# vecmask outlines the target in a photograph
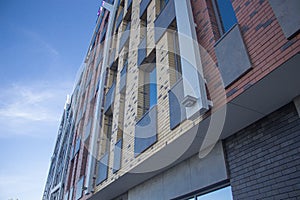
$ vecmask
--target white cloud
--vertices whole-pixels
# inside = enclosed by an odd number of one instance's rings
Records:
[[[36,192],[37,191],[43,191],[44,186],[45,182],[45,172],[44,172],[36,167],[34,170],[28,171],[25,176],[25,174],[5,174],[1,173],[0,176],[0,199],[4,199],[3,200],[12,198],[13,199],[28,200],[32,199],[36,199],[38,198]],[[40,193],[40,198],[42,197],[42,193]]]
[[[42,81],[28,84],[14,84],[7,88],[0,88],[0,123],[1,127],[0,137],[5,137],[13,135],[21,135],[19,134],[31,135],[40,128],[44,131],[47,131],[46,127],[50,125],[54,126],[60,119],[63,109],[66,97],[72,86],[71,82],[59,83],[54,82],[52,83]]]
[[[25,29],[21,29],[21,30],[25,35],[29,37],[33,40],[37,42],[39,45],[41,50],[46,50],[50,53],[55,56],[58,56],[59,54],[59,53],[51,44],[46,41],[36,32],[30,31],[32,30]]]

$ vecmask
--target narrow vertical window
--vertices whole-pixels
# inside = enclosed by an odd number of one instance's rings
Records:
[[[219,28],[221,35],[225,34],[227,32],[237,23],[237,19],[233,8],[230,0],[213,0],[213,5],[217,18],[217,20]]]
[[[168,2],[170,0],[160,0],[160,9],[162,10]]]
[[[149,74],[149,87],[150,85],[149,90],[149,100],[150,104],[149,106],[150,108],[157,104],[157,96],[156,79],[156,67],[154,67],[154,68]]]

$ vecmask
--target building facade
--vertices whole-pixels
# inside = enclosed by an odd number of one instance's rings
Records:
[[[300,195],[300,78],[300,54],[300,14],[300,4],[297,0],[112,0],[103,1],[92,39],[83,65],[78,76],[73,92],[64,112],[47,181],[43,199],[86,200],[195,199],[297,199]]]

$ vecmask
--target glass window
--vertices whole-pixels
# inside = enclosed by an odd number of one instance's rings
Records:
[[[203,195],[197,196],[197,200],[220,200],[218,199],[227,200],[233,200],[231,186],[230,186],[220,189],[214,191]]]
[[[150,83],[149,81],[150,86],[149,93],[149,101],[150,106],[149,106],[150,108],[157,104],[157,96],[156,79],[156,67],[154,67],[154,69],[149,73],[149,77]]]
[[[160,3],[160,8],[163,9],[168,2],[170,0],[161,0]]]
[[[223,34],[230,30],[235,23],[236,25],[237,21],[236,16],[230,0],[215,0],[216,5],[217,7],[217,11],[219,19],[219,22],[222,29],[222,34]]]

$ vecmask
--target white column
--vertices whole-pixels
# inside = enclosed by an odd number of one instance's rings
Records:
[[[205,83],[203,77],[203,73],[199,47],[197,39],[194,20],[193,18],[190,0],[174,0],[176,17],[178,32],[178,37],[182,68],[182,72],[184,93],[184,99],[182,103],[186,108],[187,119],[196,113],[200,111],[202,113],[209,109],[209,102],[207,98],[205,87]]]

